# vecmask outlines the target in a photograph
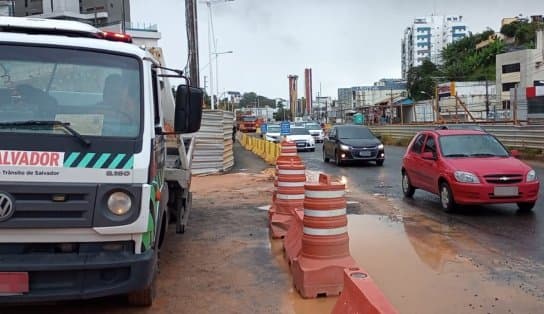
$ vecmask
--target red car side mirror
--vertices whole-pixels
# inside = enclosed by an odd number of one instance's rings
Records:
[[[520,152],[517,150],[511,150],[511,152],[510,152],[512,157],[517,158],[521,157],[520,156]]]

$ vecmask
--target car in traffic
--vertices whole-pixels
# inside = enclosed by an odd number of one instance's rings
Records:
[[[439,129],[419,132],[412,140],[407,149],[403,158],[401,173],[402,177],[402,188],[404,197],[412,198],[416,189],[421,189],[438,195],[442,209],[447,212],[454,211],[458,205],[473,205],[507,203],[516,203],[520,211],[528,211],[532,210],[537,200],[540,184],[534,170],[528,165],[517,158],[518,152],[514,150],[510,151],[494,136],[484,131],[464,129]]]
[[[312,137],[307,129],[303,127],[290,127],[290,133],[286,135],[286,140],[290,141],[295,142],[298,151],[308,151],[315,152],[315,141],[313,137]]]
[[[323,161],[335,160],[336,165],[341,166],[346,162],[351,161],[374,161],[378,167],[384,165],[385,155],[384,146],[381,142],[372,132],[368,127],[359,125],[338,125],[331,128],[328,137],[325,137],[323,147]]]
[[[321,126],[318,124],[314,122],[315,123],[307,123],[305,124],[305,128],[308,130],[313,137],[316,143],[322,143],[324,140],[324,132]]]
[[[262,136],[266,139],[264,140],[270,141],[275,143],[279,143],[281,139],[280,129],[280,125],[278,124],[270,124],[268,125],[267,125],[265,134]]]

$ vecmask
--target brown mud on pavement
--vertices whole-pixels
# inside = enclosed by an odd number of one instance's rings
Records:
[[[403,211],[400,205],[391,203],[388,199],[351,191],[348,195],[349,199],[359,202],[359,208],[348,209],[349,214],[348,221],[351,253],[361,267],[368,272],[396,308],[402,313],[544,313],[544,303],[542,297],[525,289],[526,283],[510,279],[498,278],[495,274],[501,271],[507,272],[512,270],[496,264],[502,257],[476,241],[464,230],[451,226],[447,223],[432,220],[415,212]],[[533,285],[544,285],[542,272],[535,274]]]

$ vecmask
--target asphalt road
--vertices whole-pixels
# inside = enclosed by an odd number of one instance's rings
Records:
[[[484,247],[517,265],[514,270],[519,272],[519,279],[523,280],[529,274],[536,274],[538,284],[544,282],[544,187],[540,189],[539,199],[533,211],[525,214],[518,212],[516,204],[508,205],[478,206],[464,207],[454,214],[448,214],[441,211],[438,196],[419,190],[416,191],[413,199],[404,199],[402,194],[400,169],[405,148],[388,146],[386,150],[386,160],[383,167],[378,167],[374,163],[350,165],[342,167],[338,167],[332,163],[323,163],[322,158],[322,148],[320,143],[314,153],[300,153],[309,170],[320,171],[343,178],[347,183],[349,190],[357,190],[371,194],[375,196],[384,197],[399,208],[400,215],[416,214],[451,228],[455,228],[466,234],[470,234],[472,240],[478,242],[479,246]],[[532,164],[540,179],[544,178],[544,167],[540,164]],[[540,297],[544,296],[544,287],[535,287],[534,293]]]

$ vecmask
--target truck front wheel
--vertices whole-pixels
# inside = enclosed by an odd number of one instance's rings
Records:
[[[157,292],[156,283],[156,278],[159,271],[158,266],[159,256],[157,252],[154,263],[153,278],[149,286],[145,288],[128,294],[128,304],[132,306],[144,307],[148,307],[152,306],[154,300]]]

